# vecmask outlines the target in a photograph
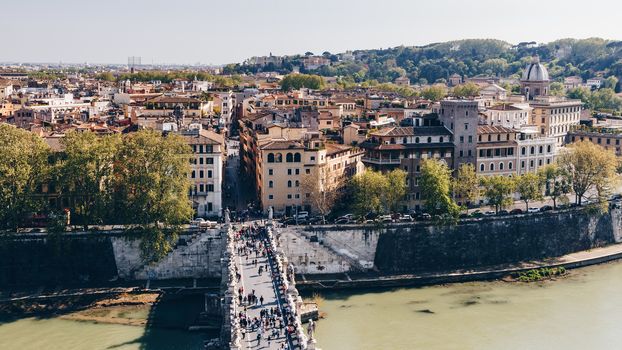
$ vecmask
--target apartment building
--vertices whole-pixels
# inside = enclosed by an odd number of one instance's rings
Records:
[[[198,127],[196,128],[182,131],[181,134],[192,149],[193,153],[191,160],[191,171],[189,175],[192,185],[190,192],[190,196],[193,208],[197,217],[214,217],[222,215],[222,188],[225,175],[223,171],[226,158],[225,142],[223,136],[212,131],[202,129]]]

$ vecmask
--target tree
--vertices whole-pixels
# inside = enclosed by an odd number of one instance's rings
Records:
[[[422,196],[425,201],[425,206],[427,211],[433,214],[448,214],[456,218],[459,212],[459,208],[452,198],[451,191],[451,171],[445,162],[435,159],[427,159],[422,162],[421,169],[421,175],[419,181]]]
[[[170,134],[163,136],[158,132],[151,130],[144,130],[124,137],[115,168],[115,192],[117,196],[117,212],[122,222],[139,225],[143,238],[141,243],[144,261],[158,260],[171,250],[181,224],[187,222],[192,216],[193,212],[188,195],[190,184],[188,177],[191,151],[181,136]]]
[[[487,198],[490,205],[494,206],[497,213],[500,209],[504,208],[513,203],[511,196],[514,192],[516,187],[514,180],[510,177],[506,177],[499,175],[493,175],[495,176],[483,177],[479,180],[484,189],[484,196]]]
[[[70,196],[73,200],[74,206],[72,212],[76,214],[83,225],[102,223],[110,212],[113,196],[114,164],[121,140],[119,135],[99,136],[91,132],[69,132],[61,141],[64,151],[60,161],[56,164],[55,171],[59,194],[63,196]]]
[[[545,194],[553,200],[553,206],[555,210],[557,207],[557,201],[568,202],[567,194],[572,190],[568,178],[568,174],[561,168],[556,165],[558,164],[550,164],[540,170],[540,175],[544,182],[545,188]]]
[[[426,88],[422,90],[421,95],[422,98],[433,101],[438,101],[447,96],[447,90],[444,85],[438,84]]]
[[[404,170],[400,169],[395,169],[385,175],[386,180],[385,189],[383,195],[384,200],[385,204],[385,208],[390,212],[399,212],[399,205],[406,195],[407,191],[407,174]]]
[[[526,203],[526,212],[529,208],[529,202],[532,201],[543,200],[543,185],[541,177],[534,173],[527,173],[520,176],[516,181],[516,189],[520,195],[522,200]]]
[[[48,164],[49,148],[41,138],[30,132],[5,124],[0,124],[0,227],[9,228],[18,228],[25,216],[42,208],[42,203],[37,199],[38,187],[44,183],[48,174]]]
[[[316,75],[300,74],[289,74],[283,78],[280,83],[282,90],[287,91],[295,89],[305,88],[314,89],[322,89],[324,86],[324,79],[320,76]]]
[[[456,86],[453,90],[453,95],[460,98],[470,97],[474,97],[479,95],[480,90],[479,86],[471,82],[470,82]]]
[[[550,94],[554,96],[565,96],[566,93],[564,84],[560,82],[554,82],[550,84]]]
[[[575,195],[575,202],[581,206],[582,199],[589,190],[596,190],[599,201],[603,201],[605,197],[611,189],[611,186],[616,177],[617,160],[614,153],[605,149],[600,146],[588,141],[580,141],[572,144],[562,150],[557,161],[559,168],[566,173]]]
[[[322,215],[322,220],[324,221],[326,215],[330,213],[338,199],[343,186],[343,177],[332,179],[328,178],[328,172],[322,170],[321,168],[319,174],[317,169],[314,168],[313,173],[303,176],[301,183],[301,187],[305,196],[305,201],[309,204]],[[334,183],[330,181],[334,179]]]
[[[367,170],[365,172],[358,174],[353,178],[351,179],[350,186],[351,196],[353,199],[352,207],[358,216],[362,217],[370,213],[381,213],[383,208],[382,197],[386,188],[386,178],[379,172]]]
[[[476,173],[475,168],[472,163],[464,163],[459,166],[455,179],[453,181],[453,186],[454,196],[462,200],[463,202],[463,207],[466,207],[466,203],[475,201],[479,196],[479,180]]]

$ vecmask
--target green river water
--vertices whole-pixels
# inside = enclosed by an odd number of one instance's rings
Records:
[[[556,281],[529,284],[497,282],[470,283],[383,291],[367,291],[354,293],[338,292],[324,293],[320,307],[327,317],[318,322],[316,336],[320,348],[324,350],[411,349],[562,349],[622,349],[622,262],[571,271],[570,276]],[[36,350],[43,349],[83,350],[91,349],[200,350],[204,335],[182,331],[153,328],[147,331],[143,327],[101,324],[63,320],[58,318],[42,319],[27,318],[0,324],[0,349]],[[165,312],[175,314],[175,307]]]

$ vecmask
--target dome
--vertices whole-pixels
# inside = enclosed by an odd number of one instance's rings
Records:
[[[540,63],[538,56],[534,56],[531,63],[527,65],[523,73],[522,78],[523,81],[548,81],[549,77],[547,69]]]

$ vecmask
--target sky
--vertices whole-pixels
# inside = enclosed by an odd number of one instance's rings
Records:
[[[336,53],[357,49],[372,49],[400,46],[423,45],[434,42],[473,38],[493,38],[515,43],[523,41],[549,42],[556,39],[598,37],[622,40],[622,0],[424,0],[208,0],[0,0],[0,23],[3,30],[0,62],[127,63],[128,56],[141,56],[143,63],[220,64],[241,62],[250,56],[302,54],[309,51],[319,54],[325,51]]]

